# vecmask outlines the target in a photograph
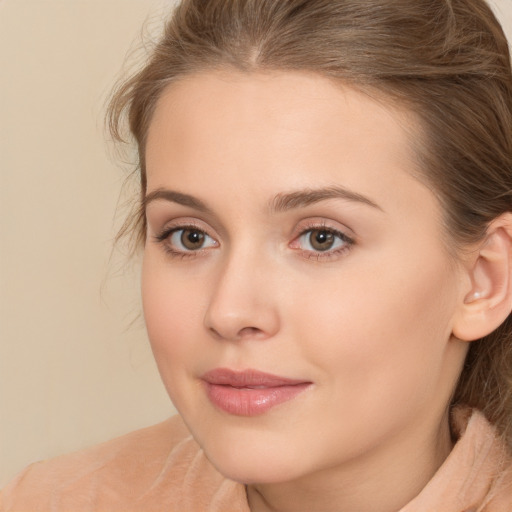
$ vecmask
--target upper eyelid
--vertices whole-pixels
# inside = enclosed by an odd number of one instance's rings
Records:
[[[227,233],[224,234],[214,227],[208,222],[194,217],[183,216],[168,220],[157,225],[153,226],[152,233],[155,238],[160,238],[173,232],[180,229],[193,228],[203,232],[218,242],[223,238],[228,237]],[[345,224],[333,219],[319,216],[296,221],[289,235],[291,242],[306,232],[316,229],[323,229],[339,234],[353,242],[357,242],[357,237],[353,230]]]
[[[315,228],[310,228],[303,231],[302,231],[296,239],[301,237],[310,232],[315,231],[324,231],[329,232],[342,239],[346,241],[349,241],[354,242],[354,239],[350,236],[348,235],[344,232],[340,230],[327,227],[319,227]]]
[[[187,215],[186,213],[179,215],[173,215],[167,210],[159,213],[155,212],[150,216],[146,215],[148,230],[153,232],[160,233],[168,229],[184,227],[193,227],[204,232],[213,238],[217,239],[226,235],[225,229],[216,221],[207,217],[197,216],[192,213]],[[153,206],[161,201],[156,201],[149,206]]]
[[[324,231],[331,232],[335,234],[339,235],[345,238],[351,239],[354,238],[345,232],[348,230],[333,227],[328,225],[318,225],[316,226],[312,226],[304,228],[300,231],[298,236],[302,236],[302,235],[311,231]]]
[[[211,236],[212,228],[209,228],[209,226],[205,226],[204,222],[198,219],[191,217],[189,218],[186,217],[182,218],[178,218],[170,220],[163,222],[154,223],[155,225],[148,221],[148,225],[153,228],[153,231],[157,233],[162,233],[166,231],[184,229],[189,228],[193,228],[203,232]]]
[[[316,230],[319,231],[326,231],[332,233],[340,239],[347,244],[352,245],[356,243],[355,239],[347,234],[340,230],[327,227],[313,227],[304,230],[297,236],[292,240],[292,243],[296,241],[301,238],[308,233]]]
[[[156,233],[155,238],[159,240],[162,240],[168,237],[175,232],[184,230],[189,229],[194,229],[202,232],[209,236],[207,232],[200,228],[194,225],[190,224],[189,225],[169,226],[165,226],[160,230]]]
[[[306,219],[302,222],[298,222],[294,230],[294,238],[295,238],[308,231],[316,229],[323,229],[341,234],[353,241],[357,239],[355,232],[349,227],[347,225],[331,219],[321,218],[314,219]]]
[[[158,194],[152,198],[150,193],[143,202],[142,210],[145,216],[148,221],[155,216],[156,218],[166,216],[176,218],[186,218],[188,217],[201,219],[204,218],[209,223],[215,223],[216,219],[216,215],[214,211],[205,205],[203,202],[185,194],[178,194],[179,196],[190,197],[190,202],[188,199],[181,201],[168,200]],[[148,202],[145,201],[149,198]]]
[[[188,215],[184,212],[169,222],[173,222],[176,220],[179,226],[181,219],[193,219],[193,226],[197,221],[201,230],[205,223],[207,227],[203,229],[206,233],[210,228],[216,233],[223,236],[224,238],[228,238],[228,231],[217,218],[213,210],[206,208],[205,211],[199,209],[194,212],[189,210],[194,207],[187,204],[182,205],[190,212]],[[309,223],[310,221],[312,226],[321,225],[346,233],[353,238],[355,235],[352,229],[342,222],[330,217],[329,215],[325,216],[320,213],[319,215],[312,215],[310,219],[303,219]],[[146,206],[146,221],[148,225],[152,225],[151,217],[156,217],[165,216],[165,211],[171,214],[167,208],[169,201],[158,198],[150,201]],[[320,203],[331,200],[333,198],[324,198]],[[313,205],[304,206],[304,209],[317,205],[316,201]],[[303,220],[295,221],[295,225],[302,224]],[[179,206],[183,203],[177,203],[169,202]],[[158,212],[162,206],[166,209]],[[300,209],[294,212],[300,214]],[[278,212],[280,217],[282,212]],[[199,217],[195,216],[199,213]],[[188,220],[184,224],[188,224]]]

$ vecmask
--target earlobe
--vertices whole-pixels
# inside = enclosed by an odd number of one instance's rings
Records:
[[[512,310],[512,213],[506,213],[494,220],[489,226],[484,240],[477,250],[468,271],[472,289],[465,295],[460,311],[455,320],[453,330],[453,335],[460,340],[471,341],[479,339],[489,334],[503,323]]]

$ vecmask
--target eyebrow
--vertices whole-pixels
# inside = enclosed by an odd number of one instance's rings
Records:
[[[204,213],[212,213],[211,209],[203,202],[193,196],[168,189],[160,188],[152,192],[151,192],[144,197],[142,206],[145,210],[151,202],[158,200],[164,200],[175,203],[195,209]]]
[[[341,199],[361,203],[382,211],[384,210],[375,202],[365,196],[340,186],[333,186],[317,189],[306,189],[284,194],[278,194],[271,202],[271,210],[277,212],[281,212],[304,207],[323,201],[331,199]]]
[[[270,202],[270,210],[274,212],[284,212],[290,210],[301,208],[327,200],[332,199],[340,199],[362,203],[378,210],[383,211],[379,205],[367,197],[339,186],[332,186],[318,189],[306,189],[287,193],[277,194]],[[192,208],[204,213],[212,213],[212,210],[201,200],[191,195],[163,188],[160,188],[147,194],[143,200],[143,207],[145,210],[151,202],[158,200],[164,200]]]

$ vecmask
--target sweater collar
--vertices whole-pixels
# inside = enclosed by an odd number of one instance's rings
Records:
[[[456,407],[452,414],[452,429],[458,439],[453,449],[443,464],[419,495],[399,512],[430,512],[434,510],[446,512],[509,512],[512,504],[512,477],[511,470],[512,462],[506,451],[504,443],[498,438],[495,430],[480,412],[466,407]]]

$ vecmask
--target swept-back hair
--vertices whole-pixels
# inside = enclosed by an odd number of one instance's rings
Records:
[[[349,86],[379,95],[413,113],[418,122],[413,143],[422,179],[437,196],[443,208],[446,232],[454,247],[459,248],[482,239],[490,222],[504,212],[512,211],[512,78],[507,40],[497,20],[484,0],[184,0],[176,8],[166,23],[163,35],[153,49],[144,67],[115,90],[107,114],[113,138],[122,139],[122,126],[126,121],[138,147],[141,195],[146,193],[145,145],[148,128],[158,99],[169,84],[189,74],[211,70],[232,69],[247,73],[254,71],[305,71],[319,74]],[[472,343],[453,401],[481,409],[504,437],[512,451],[512,322],[510,316],[498,330],[483,339]],[[142,209],[125,225],[125,231],[132,227],[134,239],[140,243],[145,239],[146,225]]]

